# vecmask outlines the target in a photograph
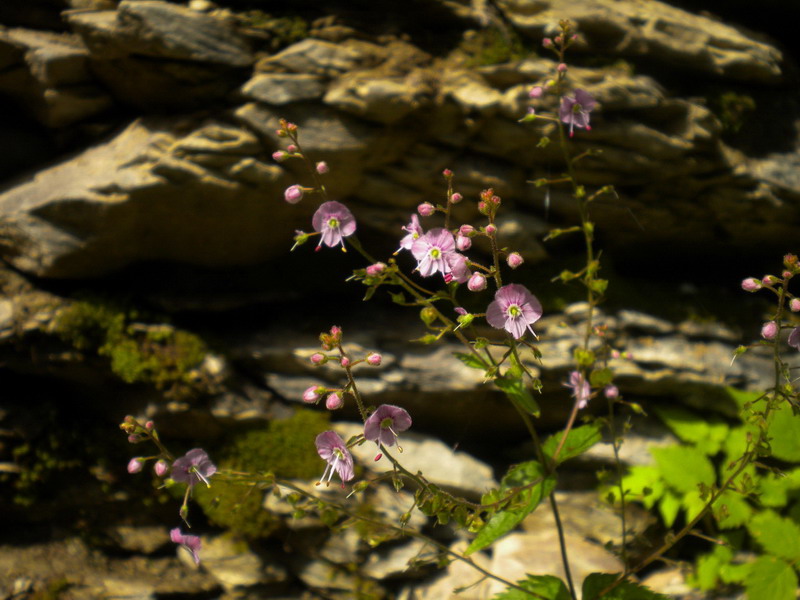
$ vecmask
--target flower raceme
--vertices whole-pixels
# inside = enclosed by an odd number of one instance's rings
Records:
[[[343,238],[352,235],[356,230],[356,222],[354,217],[347,207],[336,201],[329,201],[320,205],[312,218],[312,223],[314,230],[322,234],[317,249],[324,245],[331,247],[341,244],[343,251],[345,250]]]
[[[182,457],[174,461],[172,465],[172,472],[171,476],[174,481],[181,483],[187,483],[190,489],[201,481],[210,487],[209,478],[217,471],[217,467],[212,463],[207,453],[198,447],[189,451]]]
[[[325,431],[317,436],[315,440],[315,446],[320,457],[327,462],[325,470],[317,485],[325,482],[328,486],[334,473],[338,474],[342,482],[342,487],[344,487],[344,483],[354,478],[353,460],[350,453],[341,437],[333,431]]]
[[[487,307],[486,318],[491,326],[498,329],[504,329],[516,339],[522,338],[527,330],[537,337],[530,325],[535,322],[542,316],[543,310],[539,301],[527,288],[519,284],[509,284],[500,288],[495,295],[495,300]]]
[[[596,102],[590,94],[582,89],[576,89],[573,97],[566,96],[562,97],[559,112],[559,118],[564,124],[569,126],[569,134],[571,138],[574,134],[574,127],[585,128],[588,132],[591,128],[589,124],[591,111],[595,108]]]

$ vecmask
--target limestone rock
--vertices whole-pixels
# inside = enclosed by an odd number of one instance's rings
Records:
[[[256,73],[242,88],[241,93],[250,99],[272,105],[283,105],[302,101],[318,99],[323,95],[325,88],[322,78],[314,75],[302,74]]]
[[[447,567],[446,571],[429,583],[405,588],[399,597],[402,600],[484,600],[492,597],[491,586],[491,580],[487,579],[482,573],[471,567],[464,561],[454,560]],[[470,559],[484,569],[491,569],[491,560],[486,553],[480,551],[471,555]],[[449,548],[454,552],[461,554],[466,550],[468,543],[464,541],[457,541]]]
[[[506,17],[516,26],[539,40],[546,36],[555,35],[559,19],[570,19],[577,27],[587,46],[594,52],[600,51],[619,56],[644,56],[683,68],[744,81],[775,82],[781,78],[780,63],[783,55],[774,46],[745,35],[736,28],[704,16],[696,15],[657,1],[629,0],[575,0],[565,3],[554,0],[501,0],[498,4]]]
[[[401,576],[408,577],[419,571],[417,566],[435,561],[439,551],[422,540],[415,539],[404,543],[387,548],[382,547],[370,553],[361,569],[363,574],[378,580]]]
[[[335,75],[355,68],[369,59],[369,55],[350,46],[315,39],[307,38],[288,47],[277,54],[259,62],[256,70],[263,70],[279,68],[287,70],[291,72],[324,75]]]

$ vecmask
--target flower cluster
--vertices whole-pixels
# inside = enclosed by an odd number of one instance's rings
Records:
[[[744,279],[741,283],[741,288],[748,292],[756,292],[760,290],[766,290],[770,291],[780,298],[790,312],[795,313],[800,312],[800,299],[791,293],[788,289],[788,283],[795,276],[800,273],[800,262],[797,256],[792,254],[787,254],[784,258],[784,269],[779,277],[770,273],[760,278],[750,277]],[[767,341],[777,340],[782,329],[792,325],[783,321],[783,303],[777,315],[772,319],[763,324],[761,330],[761,337]],[[794,326],[788,337],[787,342],[789,346],[800,350],[800,326]]]

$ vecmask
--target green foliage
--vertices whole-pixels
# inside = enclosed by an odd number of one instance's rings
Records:
[[[540,417],[540,409],[538,404],[525,386],[523,378],[506,374],[505,376],[494,379],[494,384],[502,390],[511,400],[528,413],[536,417]]]
[[[551,475],[545,477],[545,472],[541,464],[534,460],[511,467],[502,480],[500,490],[483,497],[482,502],[486,504],[512,495],[513,499],[508,505],[494,513],[480,530],[464,554],[469,555],[490,545],[496,540],[510,531],[515,527],[529,514],[534,511],[544,497],[551,493],[555,486],[555,477]]]
[[[557,577],[548,575],[536,576],[532,575],[528,575],[526,579],[516,582],[519,586],[541,598],[547,600],[570,600],[570,595],[563,581]],[[494,596],[493,600],[531,600],[531,594],[516,589],[510,588],[505,591]]]
[[[745,588],[749,598],[756,600],[795,600],[798,586],[797,575],[792,567],[783,560],[770,556],[760,556],[751,566],[745,579]]]
[[[600,424],[595,423],[577,427],[570,430],[557,458],[557,464],[562,463],[585,452],[590,448],[601,440]],[[563,436],[563,432],[558,432],[546,440],[543,445],[542,450],[545,455],[552,458]]]
[[[273,51],[301,40],[309,36],[309,29],[308,22],[300,16],[295,15],[278,17],[260,10],[255,9],[238,14],[244,25],[264,32],[270,35],[269,46]]]
[[[74,302],[60,313],[54,327],[60,337],[81,351],[94,352],[109,359],[111,371],[126,383],[143,383],[150,384],[174,397],[187,397],[202,391],[204,385],[197,380],[196,369],[207,355],[207,348],[199,337],[189,332],[176,329],[169,325],[149,325],[141,322],[142,316],[134,309],[95,298]]]
[[[494,65],[522,59],[531,54],[525,50],[522,40],[515,31],[504,27],[491,26],[483,30],[470,33],[462,43],[460,48],[463,53],[467,55],[467,66],[472,67]]]
[[[329,421],[328,413],[299,408],[290,419],[270,422],[265,428],[251,430],[234,436],[219,451],[218,467],[222,470],[253,473],[260,472],[271,472],[276,476],[288,479],[312,479],[321,474],[323,465],[316,452],[313,441],[316,434],[327,429]],[[280,524],[279,519],[263,508],[264,490],[250,483],[223,480],[213,477],[210,489],[203,485],[194,486],[194,498],[212,523],[249,538],[265,537]]]
[[[657,593],[645,587],[629,581],[624,581],[607,593],[600,596],[601,592],[616,581],[618,575],[612,574],[607,574],[593,573],[586,577],[583,583],[582,590],[583,600],[667,600],[667,597]]]
[[[709,105],[711,109],[718,117],[724,129],[735,133],[739,131],[756,107],[755,101],[751,96],[743,94],[739,94],[733,91],[725,91],[713,95],[709,97]]]

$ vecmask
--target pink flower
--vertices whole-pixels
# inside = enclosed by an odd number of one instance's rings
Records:
[[[304,192],[302,187],[298,185],[292,185],[285,190],[284,195],[285,201],[291,204],[295,204],[299,202],[303,197]]]
[[[533,99],[537,99],[543,96],[544,91],[542,87],[540,86],[534,86],[529,92],[529,97]]]
[[[333,431],[326,431],[318,435],[315,440],[315,444],[318,454],[322,458],[328,463],[318,485],[324,482],[328,485],[335,471],[338,475],[343,483],[354,478],[353,460],[351,455],[340,436]]]
[[[541,304],[535,296],[531,294],[527,288],[518,284],[509,284],[499,289],[495,295],[495,300],[487,307],[486,319],[492,327],[506,330],[516,339],[523,337],[527,328],[536,337],[530,325],[535,322],[541,317],[543,312]]]
[[[384,404],[378,407],[372,415],[366,420],[364,430],[364,437],[369,441],[373,441],[379,445],[392,446],[397,443],[398,433],[407,430],[412,424],[412,420],[408,412],[402,408],[397,406]]]
[[[572,394],[576,401],[577,407],[580,410],[586,407],[591,395],[591,389],[590,385],[586,380],[583,374],[578,371],[571,371],[568,382],[564,385],[572,390]]]
[[[316,170],[318,174],[325,174],[329,172],[329,167],[326,162],[322,161],[321,161],[316,164]]]
[[[468,289],[473,292],[478,292],[486,289],[487,285],[486,277],[482,273],[477,272],[472,275],[467,284]]]
[[[453,273],[452,260],[459,272],[456,279],[463,277],[466,267],[465,260],[462,268],[462,264],[458,258],[451,259],[451,255],[462,256],[455,252],[455,240],[452,234],[448,230],[441,228],[434,228],[412,243],[411,251],[418,263],[417,269],[423,277],[428,277],[439,271],[445,277]]]
[[[460,283],[466,282],[472,274],[468,267],[466,258],[462,255],[456,252],[452,252],[445,258],[450,269],[450,273],[445,274],[444,278],[447,283],[454,280]]]
[[[407,235],[402,238],[399,249],[411,250],[413,243],[423,235],[424,231],[420,225],[418,216],[416,214],[412,214],[410,223],[402,228],[403,230],[407,232]]]
[[[793,329],[788,338],[788,345],[797,349],[800,350],[800,326]]]
[[[590,130],[590,112],[595,108],[596,103],[592,96],[584,90],[576,88],[574,97],[570,97],[566,96],[562,97],[559,112],[559,117],[564,124],[569,125],[570,133],[571,138],[574,134],[574,127],[583,128]]]
[[[619,390],[616,385],[611,384],[604,387],[604,394],[606,398],[611,400],[615,399],[619,397]]]
[[[217,471],[217,467],[212,463],[207,453],[198,447],[189,451],[182,457],[174,461],[172,465],[172,479],[177,482],[187,483],[191,487],[202,481],[208,486],[210,486],[208,479]]]
[[[761,335],[764,339],[771,340],[775,338],[778,329],[776,321],[770,321],[765,323],[762,327],[761,331]]]
[[[170,538],[172,542],[178,544],[190,552],[196,565],[200,564],[199,552],[201,548],[201,541],[199,537],[194,535],[184,534],[181,532],[179,528],[175,528],[170,531]]]
[[[317,248],[324,244],[331,247],[341,244],[344,250],[344,245],[343,238],[352,235],[356,230],[356,222],[354,217],[348,208],[342,204],[336,201],[329,201],[320,205],[312,218],[312,223],[314,230],[321,233],[321,238]]]

